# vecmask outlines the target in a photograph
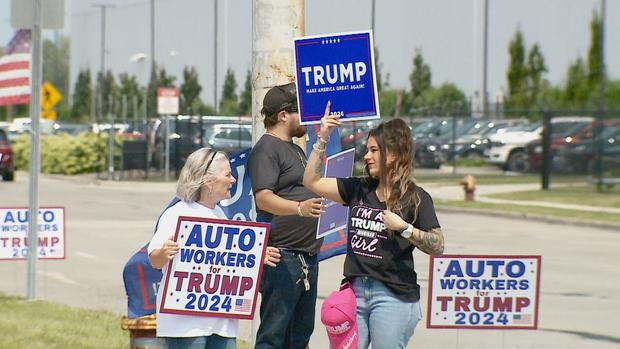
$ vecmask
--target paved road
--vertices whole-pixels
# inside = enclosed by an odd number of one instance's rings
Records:
[[[618,265],[618,251],[620,247],[620,232],[609,230],[487,216],[442,212],[439,217],[447,237],[446,253],[466,254],[539,254],[543,256],[540,316],[540,329],[536,331],[484,331],[428,330],[421,322],[409,348],[620,348],[618,311],[620,307],[620,269]],[[67,258],[63,261],[41,261],[38,265],[38,297],[81,307],[109,310],[121,314],[125,312],[126,300],[122,283],[122,269],[129,256],[150,238],[155,220],[173,193],[175,184],[163,183],[93,182],[86,180],[44,176],[40,182],[40,205],[66,206],[67,219]],[[24,295],[26,288],[26,262],[2,261],[0,267],[0,291]],[[13,183],[0,182],[0,206],[26,206],[28,198],[26,177],[22,175]],[[321,263],[319,296],[321,300],[338,286],[341,277],[343,257],[339,257]],[[416,251],[416,265],[423,290],[423,308],[425,310],[428,272],[428,256]],[[317,328],[311,342],[311,348],[327,348],[325,332],[317,316]],[[246,321],[242,324],[241,338],[249,338],[251,323]],[[436,188],[428,187],[431,196]]]

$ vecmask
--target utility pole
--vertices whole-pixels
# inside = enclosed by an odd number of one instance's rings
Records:
[[[253,18],[252,79],[252,129],[253,145],[265,132],[260,112],[264,96],[270,87],[295,81],[295,70],[293,38],[305,35],[304,8],[304,0],[253,0]]]
[[[488,10],[489,6],[488,4],[488,0],[483,0],[483,51],[482,74],[482,110],[483,118],[488,118],[488,95],[487,86],[488,46]]]
[[[217,115],[218,110],[217,91],[217,84],[218,78],[217,80],[218,72],[217,66],[218,56],[218,44],[217,46],[218,38],[218,0],[214,0],[214,16],[213,14],[214,22],[214,56],[213,60],[214,64],[213,72],[214,80],[214,92],[213,90],[214,96],[213,98],[214,102],[214,109]]]
[[[305,35],[304,6],[304,0],[254,0],[252,12],[253,16],[252,67],[252,145],[265,133],[262,117],[260,113],[264,96],[270,87],[295,81],[295,67],[293,38]],[[252,321],[252,342],[250,347],[253,347],[256,336],[258,318]]]
[[[100,60],[100,68],[101,84],[105,80],[105,44],[106,22],[106,12],[107,8],[111,8],[116,7],[112,5],[99,3],[100,4],[94,4],[91,6],[100,8],[101,12],[101,17],[100,21],[101,25]],[[103,91],[102,84],[99,86],[99,95],[97,99],[99,102],[97,113],[98,117],[96,119],[98,123],[104,121],[103,110],[103,106],[104,96],[102,95]],[[100,172],[101,168],[100,163],[101,158],[98,150],[97,155],[97,176],[99,177]],[[98,128],[97,139],[99,141],[101,134],[101,130],[102,129]],[[96,78],[95,80],[95,86],[97,86]]]
[[[373,36],[374,36],[375,26],[375,16],[376,0],[372,0],[371,3],[371,28],[373,32]],[[376,41],[376,36],[375,39]]]
[[[155,9],[154,0],[150,0],[150,53],[151,63],[150,76],[150,80],[146,82],[147,85],[146,90],[146,94],[147,98],[145,100],[144,109],[145,119],[148,120],[148,104],[149,84],[155,81],[151,81],[154,77],[156,72],[155,71]],[[157,93],[154,90],[153,93]]]
[[[594,139],[598,145],[594,148],[598,150],[596,164],[597,186],[597,190],[601,193],[603,185],[603,175],[602,156],[604,144],[600,136],[603,129],[602,118],[604,117],[606,104],[605,99],[606,80],[605,43],[606,8],[606,0],[600,0],[600,77],[600,88],[599,105],[600,113],[599,120],[596,122]]]

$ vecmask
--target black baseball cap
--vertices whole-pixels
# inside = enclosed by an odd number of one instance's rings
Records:
[[[289,112],[298,112],[296,84],[293,82],[287,84],[273,87],[266,93],[263,102],[262,114],[266,116],[275,114],[285,110]]]

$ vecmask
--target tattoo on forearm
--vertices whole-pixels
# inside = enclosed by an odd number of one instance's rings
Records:
[[[311,164],[310,164],[312,172],[316,179],[321,177],[321,165],[320,156],[317,151],[316,153],[315,150],[311,155],[312,159]]]
[[[414,242],[417,248],[430,255],[441,255],[444,250],[444,237],[442,232],[440,228],[435,228],[428,231],[420,231],[420,239],[416,239]]]

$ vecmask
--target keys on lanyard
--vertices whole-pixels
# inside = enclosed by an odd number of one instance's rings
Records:
[[[305,291],[309,291],[310,289],[309,276],[309,269],[307,264],[303,256],[304,255],[299,254],[298,256],[300,260],[301,264],[301,267],[302,271],[300,277],[297,281],[296,284],[303,280]]]

